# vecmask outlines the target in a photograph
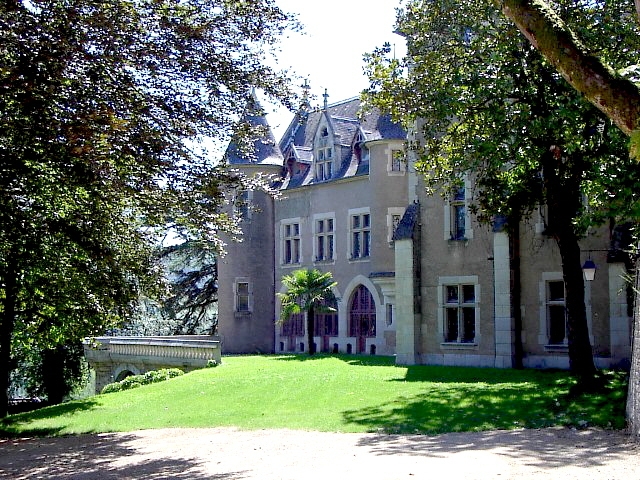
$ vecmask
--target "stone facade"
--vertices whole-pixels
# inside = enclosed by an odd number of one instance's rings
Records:
[[[478,223],[468,209],[474,184],[470,178],[454,197],[429,196],[411,161],[400,156],[407,135],[385,117],[373,111],[358,117],[359,100],[352,99],[314,110],[304,104],[277,145],[271,140],[270,155],[250,163],[236,158],[233,167],[278,172],[282,198],[254,197],[262,212],[252,214],[241,244],[230,244],[229,253],[221,265],[219,323],[224,352],[298,352],[307,350],[304,318],[295,318],[285,326],[274,325],[280,313],[275,293],[281,290],[281,276],[301,267],[330,271],[336,281],[337,315],[317,317],[316,350],[352,353],[395,354],[399,364],[438,364],[509,368],[516,364],[517,347],[516,336],[520,334],[523,366],[537,368],[568,368],[564,312],[564,288],[560,258],[555,241],[545,235],[542,215],[536,212],[520,224],[520,305],[513,305],[513,242],[504,230]],[[605,228],[591,231],[580,247],[599,267],[594,282],[585,282],[588,322],[596,363],[600,366],[624,366],[630,357],[631,319],[623,275],[627,272],[623,257],[610,254],[614,234]],[[238,312],[237,288],[232,285],[240,279],[246,282],[248,299],[240,303],[246,311]],[[518,308],[523,323],[520,333],[516,331],[514,313]]]

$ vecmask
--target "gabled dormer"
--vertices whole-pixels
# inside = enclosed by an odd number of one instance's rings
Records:
[[[358,130],[354,138],[352,146],[352,150],[354,154],[357,159],[358,163],[365,162],[369,162],[369,149],[366,144],[366,136],[360,127]]]
[[[314,138],[313,149],[314,177],[315,181],[324,181],[332,178],[335,170],[335,154],[333,140],[333,135],[328,124],[325,116],[319,125]]]

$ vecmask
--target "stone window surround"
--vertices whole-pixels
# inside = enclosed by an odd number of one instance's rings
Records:
[[[481,290],[478,277],[477,275],[468,275],[466,276],[442,276],[438,278],[437,294],[438,296],[438,308],[437,312],[438,322],[438,334],[441,341],[440,345],[442,349],[476,349],[481,340],[480,327],[480,316]],[[445,285],[461,285],[463,284],[473,284],[475,288],[475,335],[474,342],[465,343],[451,342],[445,342],[445,318],[444,313],[445,309],[444,292]]]
[[[348,212],[348,244],[347,259],[350,261],[369,261],[373,253],[370,250],[368,256],[364,256],[354,257],[353,252],[353,233],[354,233],[352,220],[356,216],[369,215],[369,226],[368,230],[370,233],[370,240],[372,233],[372,217],[370,211],[370,207],[360,207],[362,208],[349,209]],[[365,231],[362,228],[358,231]]]
[[[313,215],[313,232],[314,236],[313,247],[313,258],[315,263],[335,263],[336,253],[336,219],[335,212],[317,213]],[[319,254],[318,249],[318,239],[321,235],[327,237],[329,234],[333,236],[333,254],[332,258],[322,259],[317,258]],[[325,231],[320,234],[317,230],[318,222],[322,220],[322,221],[333,220],[333,231],[329,232]]]
[[[451,241],[469,240],[473,239],[473,230],[471,224],[471,215],[469,207],[468,209],[471,199],[472,186],[470,180],[465,176],[464,182],[465,200],[464,198],[465,214],[465,231],[463,239],[452,239],[452,231],[453,205],[456,203],[450,198],[445,199],[444,214],[444,240]]]
[[[285,267],[292,266],[298,266],[303,262],[302,247],[302,217],[295,217],[293,218],[282,219],[280,222],[280,264]],[[299,257],[297,262],[292,261],[288,263],[286,261],[286,244],[287,240],[294,240],[298,239],[298,255]],[[297,224],[299,231],[297,235],[292,235],[285,237],[286,226],[295,225]]]
[[[248,277],[235,277],[233,286],[234,298],[234,313],[241,315],[246,314],[250,314],[253,310],[253,295],[251,282],[250,282]],[[242,283],[247,285],[247,294],[246,292],[247,300],[247,309],[239,310],[239,297],[244,294],[239,292],[239,287]]]
[[[563,276],[562,272],[542,272],[539,284],[539,317],[538,344],[544,347],[546,351],[557,352],[568,352],[568,346],[564,344],[563,345],[549,344],[549,337],[547,317],[547,283],[550,281],[559,281],[563,280]],[[591,289],[591,282],[585,281],[585,303],[587,322],[590,341],[593,345],[594,340],[592,322]]]

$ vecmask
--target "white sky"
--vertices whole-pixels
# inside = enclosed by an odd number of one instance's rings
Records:
[[[276,0],[277,5],[285,12],[298,14],[298,21],[304,25],[304,35],[291,33],[281,42],[282,53],[278,67],[293,70],[297,75],[309,78],[313,106],[322,105],[325,87],[328,92],[330,104],[356,96],[367,86],[367,80],[363,72],[363,64],[362,56],[387,42],[395,46],[396,54],[399,58],[404,55],[405,47],[403,38],[393,32],[396,15],[395,9],[400,6],[402,0]],[[282,107],[273,113],[266,102],[264,106],[268,113],[267,118],[278,141],[294,115]]]

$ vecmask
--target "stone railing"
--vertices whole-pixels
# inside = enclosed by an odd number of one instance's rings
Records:
[[[137,374],[162,368],[177,367],[185,371],[189,371],[207,366],[209,361],[221,362],[220,342],[219,337],[186,335],[184,336],[138,337],[98,337],[86,339],[84,343],[84,353],[89,365],[96,371],[96,390],[100,391],[103,386],[119,379],[122,374]]]
[[[191,366],[206,365],[209,360],[220,362],[220,341],[216,337],[206,336],[168,336],[166,337],[98,337],[85,340],[85,354],[88,361],[104,359],[108,356],[111,361],[127,361],[136,363],[138,359],[156,362],[169,361],[173,364],[180,364],[186,362]]]

